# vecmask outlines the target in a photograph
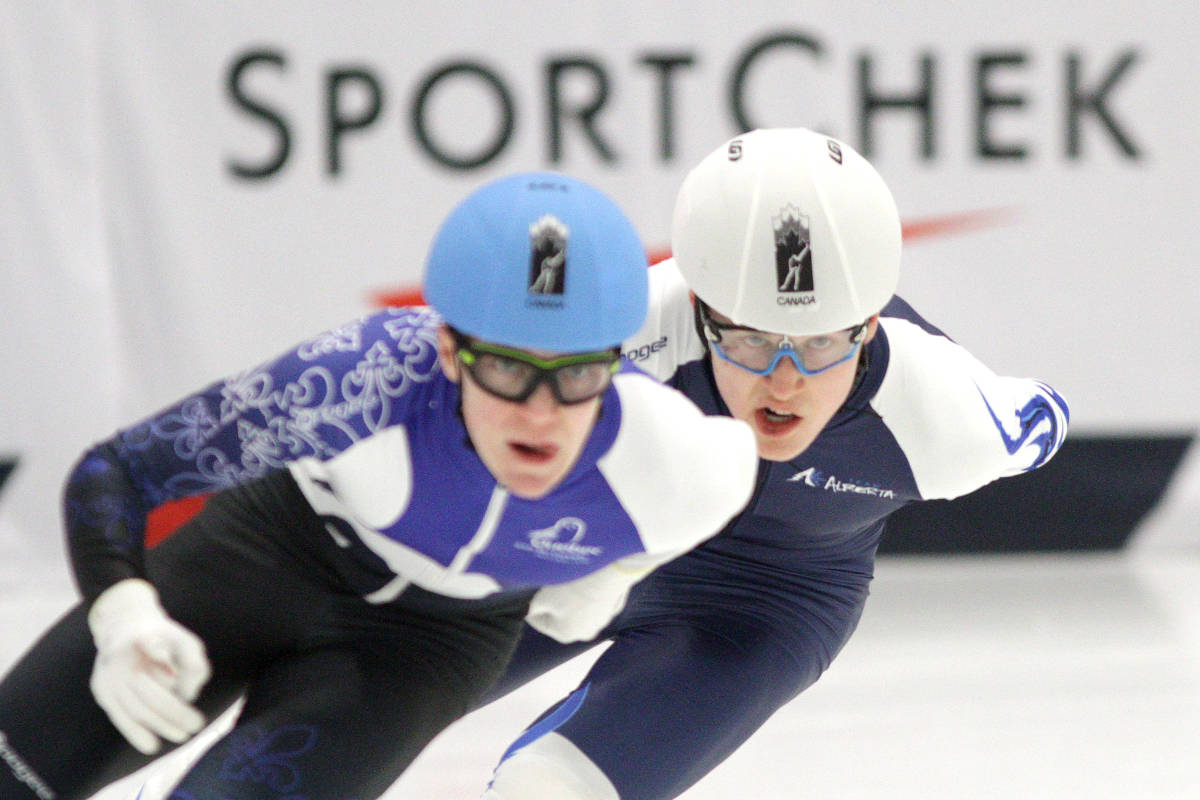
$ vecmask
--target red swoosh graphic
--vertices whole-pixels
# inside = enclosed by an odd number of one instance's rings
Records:
[[[1011,208],[996,208],[955,213],[907,221],[902,223],[902,237],[905,242],[911,242],[915,240],[953,235],[983,228],[998,226],[1012,221],[1016,215],[1016,210]],[[371,292],[369,300],[373,307],[420,305],[424,302],[419,286],[404,286],[394,289]],[[671,253],[669,247],[658,247],[647,250],[648,262],[653,264],[670,257]]]
[[[917,239],[955,234],[987,227],[994,227],[1011,221],[1016,215],[1016,210],[1011,208],[997,208],[956,213],[902,222],[902,234],[904,241],[908,242]]]

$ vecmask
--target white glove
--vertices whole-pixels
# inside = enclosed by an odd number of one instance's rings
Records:
[[[170,618],[163,609],[154,586],[142,579],[125,579],[108,588],[95,601],[88,615],[88,623],[98,651],[90,683],[93,696],[115,726],[134,747],[146,754],[156,753],[161,747],[161,737],[177,743],[185,740],[204,726],[204,717],[191,703],[209,678],[210,670],[203,643],[196,635]]]

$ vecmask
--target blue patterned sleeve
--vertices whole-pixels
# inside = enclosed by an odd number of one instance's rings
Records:
[[[219,381],[96,445],[82,456],[68,477],[64,493],[64,520],[73,569],[84,598],[92,599],[117,580],[142,575],[146,514],[164,502],[198,494],[216,492],[262,476],[304,456],[327,459],[374,432],[401,422],[417,404],[418,387],[437,376],[436,332],[440,320],[427,308],[388,309],[321,334],[274,360]]]

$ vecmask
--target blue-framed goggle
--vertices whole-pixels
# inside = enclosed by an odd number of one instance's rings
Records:
[[[805,337],[794,337],[760,331],[749,327],[714,321],[704,304],[697,300],[697,311],[709,344],[722,359],[758,376],[770,375],[783,359],[789,359],[800,373],[806,376],[818,375],[854,357],[863,343],[868,322],[832,333]]]

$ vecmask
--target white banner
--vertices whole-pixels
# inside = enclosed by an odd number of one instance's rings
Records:
[[[91,442],[216,377],[273,354],[303,336],[364,312],[386,294],[416,287],[433,228],[457,199],[481,181],[517,169],[557,169],[593,181],[628,210],[652,251],[666,249],[672,199],[686,169],[723,140],[749,126],[807,125],[842,137],[870,157],[894,189],[908,233],[902,293],[929,318],[1002,372],[1042,377],[1069,398],[1076,433],[1193,432],[1199,427],[1200,362],[1192,336],[1197,328],[1200,174],[1195,103],[1200,94],[1200,7],[1192,0],[1136,4],[1112,0],[1074,12],[1024,0],[976,8],[959,4],[834,2],[646,3],[490,2],[451,7],[428,3],[280,1],[240,4],[232,11],[208,2],[9,0],[0,19],[0,256],[3,260],[0,457],[18,465],[0,492],[0,527],[58,548],[58,489],[71,460]],[[0,551],[17,536],[0,532]]]

